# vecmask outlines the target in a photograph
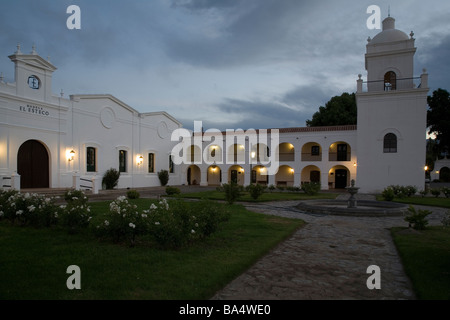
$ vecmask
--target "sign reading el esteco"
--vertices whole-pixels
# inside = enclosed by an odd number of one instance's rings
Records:
[[[49,116],[49,111],[46,110],[42,107],[31,105],[27,105],[25,106],[19,106],[19,109],[20,111],[34,114],[46,116]]]

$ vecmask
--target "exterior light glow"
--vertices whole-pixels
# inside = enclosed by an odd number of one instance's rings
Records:
[[[69,152],[68,151],[67,158],[67,159],[69,162],[74,160],[75,152],[73,149]]]
[[[142,164],[143,162],[143,157],[142,155],[138,155],[136,158],[136,162],[138,166]]]

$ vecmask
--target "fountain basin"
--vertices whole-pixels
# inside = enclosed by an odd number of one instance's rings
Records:
[[[407,212],[408,206],[404,204],[384,201],[364,200],[358,200],[358,204],[357,207],[348,208],[348,201],[344,200],[337,200],[319,199],[317,200],[306,200],[299,203],[295,208],[311,213],[330,215],[336,215],[368,217],[369,216],[375,217],[390,216],[402,216]]]

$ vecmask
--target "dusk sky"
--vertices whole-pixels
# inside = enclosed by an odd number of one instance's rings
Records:
[[[58,67],[53,77],[53,92],[57,96],[63,88],[65,98],[72,94],[111,94],[140,112],[166,111],[181,122],[185,128],[193,128],[193,120],[202,121],[205,129],[256,129],[305,126],[305,121],[332,97],[347,92],[355,92],[358,73],[365,79],[364,56],[368,37],[373,38],[380,30],[369,30],[365,24],[370,15],[366,11],[369,5],[379,5],[382,19],[387,16],[389,4],[391,16],[396,19],[396,28],[409,34],[412,30],[416,39],[415,76],[419,76],[425,67],[429,74],[430,95],[439,87],[450,91],[450,2],[441,0],[358,1],[354,0],[335,1],[329,0],[309,1],[287,0],[21,0],[0,0],[0,69],[7,82],[14,82],[14,65],[8,58],[20,43],[22,52],[29,53],[35,43],[37,53]],[[81,30],[68,30],[66,8],[71,5],[78,5],[81,10]]]

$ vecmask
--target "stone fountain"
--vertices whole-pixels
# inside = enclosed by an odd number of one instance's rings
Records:
[[[355,198],[355,194],[357,194],[359,189],[359,187],[355,187],[355,181],[353,178],[351,181],[351,185],[350,187],[346,187],[347,190],[350,194],[350,196],[347,203],[348,203],[347,206],[349,208],[356,208],[357,206],[357,199]]]
[[[399,203],[383,201],[360,199],[358,202],[355,196],[360,188],[355,186],[355,180],[351,180],[351,185],[346,188],[350,196],[347,200],[343,199],[318,199],[301,201],[295,208],[302,212],[315,214],[326,215],[362,216],[366,217],[401,216],[407,212],[408,205]]]

